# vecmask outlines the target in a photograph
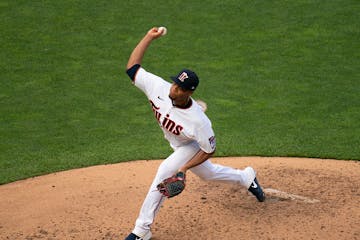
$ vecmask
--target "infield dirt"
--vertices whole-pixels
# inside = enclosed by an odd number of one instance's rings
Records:
[[[308,239],[351,240],[360,239],[360,161],[348,161],[294,158],[237,157],[235,158],[213,158],[212,162],[239,168],[252,166],[257,170],[259,182],[266,189],[274,189],[298,198],[285,197],[269,193],[265,202],[261,204],[243,188],[237,185],[217,182],[206,182],[189,172],[185,191],[180,195],[165,202],[153,224],[153,240],[173,239],[177,240],[218,239]],[[44,239],[84,239],[88,240],[103,239],[124,239],[131,231],[146,193],[161,160],[140,161],[98,166],[61,172],[16,182],[0,186],[0,239],[23,239],[27,240]],[[315,200],[312,202],[304,201],[304,199]]]

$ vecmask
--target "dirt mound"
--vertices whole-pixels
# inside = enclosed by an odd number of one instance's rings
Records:
[[[267,201],[260,203],[244,189],[237,185],[203,181],[189,171],[186,190],[180,195],[165,202],[156,219],[152,229],[154,240],[173,239],[301,239],[360,239],[360,162],[296,158],[273,158],[244,157],[240,158],[213,158],[212,162],[240,168],[251,165],[258,171],[258,179],[267,193]],[[124,239],[132,229],[144,197],[161,160],[139,161],[91,167],[56,173],[0,186],[0,239],[87,239]]]

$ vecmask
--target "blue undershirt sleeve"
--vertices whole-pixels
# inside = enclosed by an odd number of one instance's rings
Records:
[[[127,75],[132,79],[133,82],[135,80],[135,76],[139,68],[141,67],[140,64],[136,64],[134,65],[126,71]]]

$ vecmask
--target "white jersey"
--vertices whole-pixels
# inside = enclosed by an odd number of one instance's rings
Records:
[[[172,101],[169,96],[171,84],[163,79],[153,74],[146,71],[140,67],[137,72],[135,77],[134,84],[145,93],[150,102],[150,104],[154,113],[155,117],[164,133],[165,137],[173,148],[176,148],[194,141],[198,143],[200,148],[207,153],[211,153],[215,151],[216,143],[214,133],[210,121],[201,108],[192,98],[192,102],[191,106],[185,109],[173,106]]]

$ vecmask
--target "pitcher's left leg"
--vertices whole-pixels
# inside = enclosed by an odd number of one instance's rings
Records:
[[[188,161],[197,153],[199,149],[196,144],[187,144],[189,145],[182,146],[178,148],[167,158],[161,163],[159,167],[152,183],[145,198],[138,217],[136,223],[133,233],[138,236],[142,236],[148,233],[156,215],[158,212],[165,198],[157,189],[157,185],[166,178],[170,177],[176,173],[180,167],[181,167]]]

